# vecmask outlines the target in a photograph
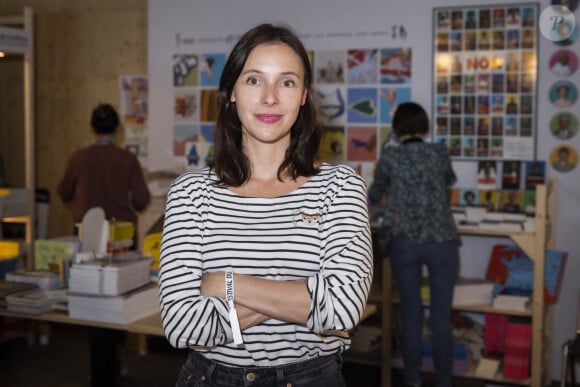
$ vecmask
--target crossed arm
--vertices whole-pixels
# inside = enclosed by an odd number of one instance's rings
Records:
[[[261,323],[273,318],[283,321],[292,322],[302,325],[306,325],[311,302],[305,280],[282,281],[270,280],[242,274],[234,274],[234,281],[235,303],[240,325],[242,330]],[[201,284],[201,295],[207,297],[216,297],[225,299],[225,290],[224,271],[203,274]]]

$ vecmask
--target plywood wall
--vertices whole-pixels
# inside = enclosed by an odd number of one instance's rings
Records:
[[[64,171],[67,159],[74,150],[92,143],[94,139],[89,126],[90,115],[93,107],[100,102],[108,102],[120,108],[118,79],[120,75],[147,74],[147,0],[102,0],[98,2],[86,0],[64,0],[56,1],[34,0],[1,0],[0,5],[0,16],[21,15],[24,5],[32,7],[34,14],[35,66],[36,186],[48,189],[51,193],[48,237],[71,234],[72,224],[69,211],[56,195],[55,188]],[[9,169],[19,168],[18,146],[5,146],[5,141],[17,145],[21,123],[17,121],[23,116],[22,105],[13,101],[22,100],[20,67],[3,63],[0,68],[0,131],[3,156],[10,164]],[[13,178],[18,182],[24,179],[14,172]]]

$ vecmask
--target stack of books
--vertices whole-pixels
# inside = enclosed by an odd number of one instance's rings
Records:
[[[37,286],[42,289],[49,289],[57,286],[60,281],[59,274],[48,270],[20,270],[7,273],[5,277],[6,281],[22,283],[33,284]]]
[[[115,296],[109,296],[69,293],[68,300],[69,315],[73,318],[118,324],[127,324],[156,313],[160,313],[159,304],[158,284],[151,282],[146,285],[121,295]]]
[[[6,297],[19,293],[28,291],[39,288],[36,284],[25,283],[6,281],[0,281],[0,308],[6,308]]]
[[[151,257],[146,257],[134,252],[128,252],[115,255],[110,258],[104,258],[77,263],[72,266],[70,271],[68,303],[69,315],[73,318],[119,324],[127,324],[155,313],[159,313],[159,297],[157,284],[151,281],[150,275]]]
[[[59,310],[66,309],[67,300],[67,288],[56,288],[54,289],[37,289],[24,292],[20,292],[6,297],[7,310],[11,311],[23,313],[39,314],[49,312],[55,310]]]

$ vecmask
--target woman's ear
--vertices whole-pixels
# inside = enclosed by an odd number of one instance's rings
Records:
[[[305,103],[307,98],[308,93],[308,89],[305,89],[303,93],[301,104],[301,106],[304,106]]]

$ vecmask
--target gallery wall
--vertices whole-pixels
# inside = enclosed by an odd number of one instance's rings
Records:
[[[305,0],[289,2],[280,1],[248,0],[243,2],[207,0],[192,2],[185,0],[171,0],[171,7],[165,2],[149,0],[148,67],[150,91],[148,166],[150,170],[182,171],[196,166],[188,165],[186,150],[175,148],[175,140],[190,137],[189,146],[200,139],[211,140],[211,125],[193,112],[188,122],[183,122],[184,115],[176,116],[176,100],[181,98],[179,81],[173,78],[175,58],[196,54],[200,60],[210,55],[222,60],[221,54],[229,51],[239,35],[252,26],[261,22],[288,23],[299,33],[308,49],[314,52],[316,72],[316,57],[322,51],[377,49],[380,55],[391,49],[402,48],[409,49],[412,54],[411,75],[401,87],[409,88],[406,98],[413,99],[432,111],[434,82],[433,67],[434,39],[433,11],[434,7],[477,7],[481,2],[456,0],[424,2],[419,0],[407,0],[403,6],[399,3],[375,0],[355,2],[324,0],[315,3]],[[570,252],[559,301],[555,307],[555,318],[552,336],[552,369],[554,378],[559,379],[561,344],[575,333],[579,296],[578,287],[572,274],[580,270],[575,232],[580,225],[580,207],[576,205],[580,192],[579,167],[567,172],[556,171],[550,164],[550,155],[561,144],[578,150],[580,135],[564,140],[557,138],[550,132],[550,121],[560,110],[550,102],[550,88],[563,78],[550,71],[550,57],[562,47],[536,31],[537,67],[538,76],[535,96],[534,155],[528,158],[546,161],[546,177],[557,180],[556,248]],[[463,237],[461,275],[470,277],[483,276],[492,244],[506,243],[506,239]],[[453,165],[459,177],[457,188],[476,186],[477,161],[455,158]],[[203,90],[217,87],[205,83],[207,79],[197,79],[190,82],[194,98],[202,99]],[[550,5],[549,1],[534,3],[514,0],[494,2],[499,6],[537,4],[540,12]],[[362,173],[368,173],[367,163],[349,160],[348,149],[344,160]],[[376,130],[380,140],[384,140],[384,126],[379,117]],[[580,70],[567,80],[580,87]],[[386,86],[379,80],[369,87],[380,89]],[[578,41],[566,48],[578,51]],[[576,103],[570,110],[577,112],[580,101]],[[195,151],[208,152],[201,147]]]

